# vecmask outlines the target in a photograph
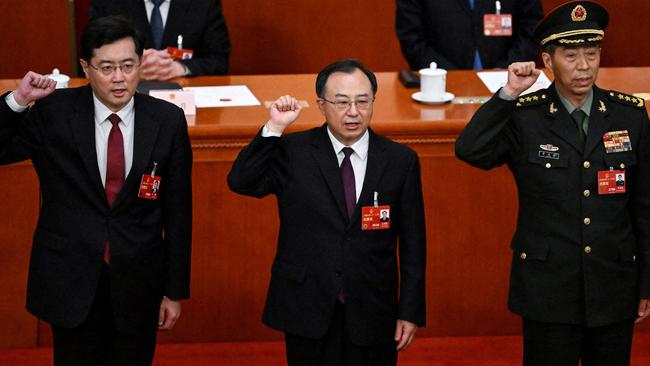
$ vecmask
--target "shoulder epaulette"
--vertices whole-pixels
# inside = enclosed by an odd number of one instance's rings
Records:
[[[645,100],[642,98],[611,90],[608,94],[610,100],[626,105],[642,108],[645,106]]]
[[[547,98],[548,98],[546,89],[543,89],[536,92],[521,96],[516,99],[516,107],[524,107],[536,105],[546,102]]]

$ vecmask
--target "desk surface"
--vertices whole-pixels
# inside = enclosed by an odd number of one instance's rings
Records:
[[[407,89],[399,81],[396,72],[382,72],[377,74],[379,86],[374,112],[372,125],[375,130],[393,136],[428,134],[434,132],[439,135],[457,135],[478,107],[478,104],[459,104],[427,105],[414,102],[410,96],[418,89]],[[324,120],[316,104],[315,87],[315,74],[299,74],[295,75],[267,75],[200,77],[176,79],[183,86],[236,85],[247,85],[260,102],[271,101],[284,94],[290,94],[309,103],[300,118],[290,129],[295,131],[319,125]],[[206,108],[199,109],[189,132],[193,138],[249,139],[268,118],[268,111],[263,105],[250,107]],[[650,67],[644,68],[601,68],[597,84],[602,88],[617,90],[628,93],[650,92]],[[474,71],[449,71],[447,81],[447,90],[458,96],[491,96]],[[9,90],[16,87],[18,80],[1,80],[0,90]],[[74,79],[70,84],[75,86],[85,84],[85,79]]]

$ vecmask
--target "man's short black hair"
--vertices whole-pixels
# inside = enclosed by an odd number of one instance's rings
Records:
[[[378,87],[376,78],[373,72],[365,67],[360,61],[353,59],[343,59],[335,62],[327,66],[319,72],[316,81],[316,93],[319,98],[324,98],[325,94],[325,87],[329,77],[332,73],[341,72],[350,74],[357,70],[362,71],[368,78],[371,84],[373,95],[376,95]]]
[[[135,51],[140,58],[143,53],[143,40],[140,34],[136,29],[130,19],[122,16],[108,16],[92,20],[85,28],[81,40],[80,58],[88,62],[93,56],[95,50],[105,45],[110,44],[125,38],[130,38],[134,41]]]

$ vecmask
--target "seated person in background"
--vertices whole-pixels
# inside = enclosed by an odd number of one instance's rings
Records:
[[[513,62],[535,59],[537,52],[537,47],[532,35],[534,27],[541,19],[543,15],[539,0],[501,0],[501,14],[510,14],[513,18],[504,20],[511,26],[512,36],[484,36],[484,15],[496,13],[496,1],[460,0],[397,0],[396,32],[400,42],[402,52],[412,69],[416,70],[428,67],[431,62],[435,61],[439,67],[447,70],[460,69],[481,69],[506,68]]]
[[[230,47],[227,27],[221,9],[220,0],[91,0],[90,9],[90,20],[110,15],[123,15],[131,18],[137,28],[143,35],[145,48],[140,73],[141,78],[147,80],[167,80],[175,77],[205,75],[225,75],[228,71],[228,62]],[[169,47],[178,47],[178,37],[182,35],[182,47],[193,51],[192,59],[175,60],[165,49]]]

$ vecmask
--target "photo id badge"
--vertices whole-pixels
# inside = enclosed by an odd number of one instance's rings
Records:
[[[362,226],[361,230],[382,230],[390,228],[390,206],[387,205],[383,206],[370,206],[362,207]]]
[[[156,200],[160,188],[161,178],[160,176],[155,176],[148,174],[143,174],[141,181],[139,190],[138,197],[152,200]]]
[[[620,194],[626,192],[625,171],[623,170],[610,170],[606,171],[598,171],[598,193],[602,195],[607,194]]]
[[[484,36],[512,36],[512,14],[484,14]]]

